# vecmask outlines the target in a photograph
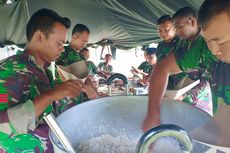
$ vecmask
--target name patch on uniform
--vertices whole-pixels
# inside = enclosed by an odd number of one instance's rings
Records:
[[[0,103],[4,103],[8,102],[8,94],[0,94]]]

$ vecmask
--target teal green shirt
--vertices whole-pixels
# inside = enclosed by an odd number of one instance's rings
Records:
[[[106,66],[105,62],[101,62],[100,64],[99,62],[98,68],[100,71],[104,71],[110,73],[114,70],[113,69],[112,65],[110,65]]]
[[[150,74],[152,72],[153,66],[151,65],[146,61],[144,62],[143,62],[139,65],[138,69],[142,70],[144,72]]]

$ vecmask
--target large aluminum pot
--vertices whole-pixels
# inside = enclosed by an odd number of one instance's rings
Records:
[[[147,96],[118,96],[114,97],[109,97],[93,100],[76,106],[66,111],[56,118],[58,122],[74,146],[76,146],[83,140],[85,140],[95,136],[99,136],[106,133],[111,135],[116,136],[123,134],[127,135],[130,139],[134,139],[138,140],[143,134],[141,129],[141,125],[143,121],[146,114],[147,108]],[[179,126],[189,132],[207,122],[211,117],[206,113],[199,109],[187,104],[167,99],[164,99],[162,104],[161,119],[162,123],[169,124],[174,124]],[[65,152],[61,148],[57,140],[51,131],[50,137],[55,149],[55,152]]]

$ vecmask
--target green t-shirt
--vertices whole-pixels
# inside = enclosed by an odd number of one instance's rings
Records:
[[[176,52],[175,55],[177,63],[180,69],[184,71],[191,69],[198,68],[203,69],[207,69],[208,73],[210,76],[210,84],[212,92],[212,96],[214,113],[217,111],[218,105],[218,101],[219,103],[221,98],[225,103],[229,105],[230,103],[230,64],[224,63],[218,60],[215,56],[211,54],[211,52],[208,48],[206,42],[205,42],[203,37],[199,36],[195,41],[191,42],[186,45],[182,45],[181,47],[178,47],[179,52]],[[185,53],[184,54],[180,54],[179,55],[180,51]]]
[[[152,72],[153,66],[151,65],[146,61],[144,62],[143,62],[139,65],[138,69],[142,70],[144,72],[150,74]]]
[[[114,70],[113,69],[112,65],[106,65],[106,63],[105,62],[101,62],[100,64],[99,62],[98,68],[100,71],[104,71],[110,73]]]

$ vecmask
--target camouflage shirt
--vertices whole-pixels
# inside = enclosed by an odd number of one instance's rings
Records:
[[[61,53],[61,56],[54,62],[58,65],[66,66],[74,63],[78,61],[81,61],[85,59],[82,57],[81,56],[79,53],[80,52],[78,52],[73,49],[68,45],[69,46],[66,46],[64,47],[65,51]]]
[[[212,105],[212,100],[210,87],[208,81],[204,76],[205,76],[205,69],[195,69],[195,70],[188,72],[183,72],[175,75],[171,75],[169,78],[169,82],[167,88],[168,89],[174,89],[178,84],[180,82],[187,78],[187,77],[193,80],[197,80],[200,79],[201,83],[196,86],[187,92],[183,95],[184,99],[182,101],[187,102],[185,103],[193,104],[210,114],[213,114]],[[197,41],[195,38],[194,42],[189,40],[184,40],[177,37],[175,37],[171,42],[167,43],[163,41],[158,45],[157,50],[158,62],[159,62],[166,56],[173,52],[178,56],[183,57],[189,49],[190,47],[194,47],[191,44]]]
[[[177,63],[181,70],[185,71],[191,69],[196,69],[198,68],[203,69],[207,69],[208,73],[210,77],[210,84],[212,92],[213,108],[215,113],[217,110],[218,106],[218,102],[222,101],[226,104],[230,105],[230,64],[224,63],[218,60],[217,59],[214,55],[212,55],[210,50],[209,50],[203,37],[200,36],[194,41],[189,44],[191,47],[189,48],[184,46],[179,50],[183,50],[187,48],[187,51],[183,56],[179,54],[176,54],[176,59]]]
[[[163,58],[168,56],[170,53],[175,52],[176,47],[179,40],[180,40],[179,37],[175,37],[172,41],[168,42],[168,43],[164,41],[162,41],[158,44],[156,53],[157,59],[158,62],[162,60]]]
[[[46,149],[53,148],[47,144],[49,140],[48,137],[48,127],[42,123],[46,128],[43,132],[39,129],[35,127],[36,120],[34,107],[33,102],[34,98],[44,92],[53,88],[53,84],[52,73],[48,70],[46,66],[43,68],[38,67],[35,63],[34,57],[29,55],[25,52],[18,52],[17,54],[1,61],[0,64],[0,127],[0,148],[6,152],[15,152],[15,150],[19,150],[19,152],[27,151],[34,152],[42,152]],[[51,105],[47,108],[47,112],[50,112],[52,109]],[[40,135],[41,134],[46,137],[38,137],[39,133],[36,133],[36,131],[40,131]],[[43,140],[43,144],[47,145],[46,147],[42,145],[41,140]]]
[[[64,46],[65,51],[61,53],[61,55],[55,62],[56,65],[58,65],[67,66],[72,64],[76,62],[84,60],[84,59],[80,54],[80,53],[72,48],[68,45],[69,46]],[[83,101],[88,99],[85,93],[81,93],[80,95],[70,100],[65,99],[59,100],[58,106],[56,111],[60,113],[67,109],[68,109],[68,107],[72,105],[79,104]],[[57,67],[55,67],[54,73],[55,73],[57,80],[60,80],[60,77],[58,73],[57,72]],[[87,67],[89,68],[88,64]]]
[[[178,38],[180,37],[175,37],[172,41],[168,42],[168,43],[164,41],[162,41],[158,44],[157,49],[156,55],[157,57],[157,62],[160,62],[163,58],[168,56],[171,53],[177,51],[175,50],[178,43],[180,39]],[[171,90],[175,88],[178,83],[185,77],[187,77],[187,74],[182,72],[183,73],[181,73],[174,75],[169,76],[169,80],[168,82],[167,89]]]

